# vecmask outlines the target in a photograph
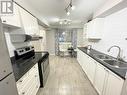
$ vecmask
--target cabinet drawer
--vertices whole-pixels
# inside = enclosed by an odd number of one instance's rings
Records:
[[[29,73],[29,77],[32,77],[34,75],[32,74],[37,74],[38,72],[38,64],[37,64],[33,66],[28,73]]]
[[[31,77],[27,82],[26,80],[26,85],[23,86],[19,92],[19,95],[32,95],[30,94],[32,90],[30,90],[32,86],[33,88],[37,82],[38,83],[37,81],[38,77],[37,75],[33,75],[33,77]]]
[[[28,80],[29,82],[29,76],[27,72],[22,78],[18,80],[16,84],[17,84],[18,93],[19,92],[20,92],[26,84],[27,82]]]

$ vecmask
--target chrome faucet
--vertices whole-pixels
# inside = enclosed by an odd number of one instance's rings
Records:
[[[117,60],[122,60],[121,55],[120,57],[121,52],[121,48],[119,46],[113,45],[115,46],[112,46],[106,51],[110,52],[111,48],[116,47],[119,49],[118,55],[117,56]]]

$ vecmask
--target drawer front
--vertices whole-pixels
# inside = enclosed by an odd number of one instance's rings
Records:
[[[31,68],[22,78],[18,80],[17,85],[19,95],[31,95],[29,93],[32,91],[28,92],[31,87],[33,83],[36,84],[38,84],[39,88],[40,86],[39,75],[38,68],[38,64],[37,64]],[[33,87],[35,86],[37,85],[33,85]]]
[[[29,82],[29,76],[27,72],[22,78],[18,80],[16,84],[17,84],[17,87],[19,93],[22,89],[23,89],[27,82],[28,80]]]

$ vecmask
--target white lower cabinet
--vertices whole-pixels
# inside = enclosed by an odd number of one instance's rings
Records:
[[[109,71],[107,80],[106,85],[105,89],[106,87],[105,94],[103,95],[121,95],[123,85],[124,81],[124,80],[120,78],[120,77]]]
[[[39,75],[38,68],[38,64],[37,64],[31,68],[22,78],[17,81],[17,87],[19,95],[36,95],[37,92],[40,86]]]
[[[98,63],[97,64],[95,76],[94,85],[99,94],[99,95],[103,95],[103,91],[105,83],[106,75],[107,73],[104,67]]]
[[[91,58],[89,58],[89,79],[93,85],[95,79],[96,67],[97,63]]]
[[[82,68],[95,88],[99,94],[100,95],[123,95],[121,94],[122,92],[123,85],[125,81],[117,75],[111,71],[107,68],[105,67],[95,60],[82,51],[78,49],[77,54],[77,59]]]

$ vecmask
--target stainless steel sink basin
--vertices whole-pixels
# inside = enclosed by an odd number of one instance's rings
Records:
[[[103,60],[103,61],[116,68],[120,68],[125,69],[123,68],[127,69],[127,64],[124,63],[116,60]]]
[[[110,57],[102,54],[98,54],[97,56],[97,54],[94,56],[100,59],[113,59]]]

